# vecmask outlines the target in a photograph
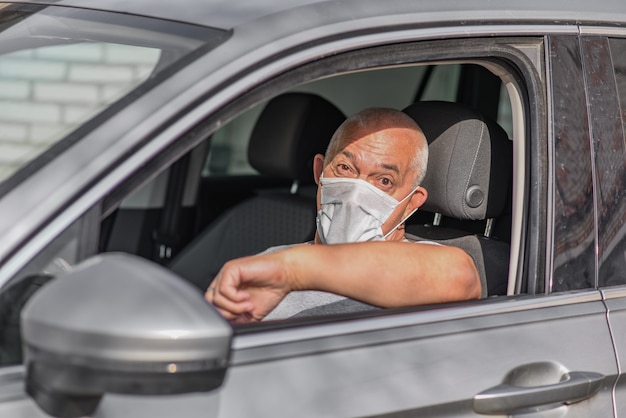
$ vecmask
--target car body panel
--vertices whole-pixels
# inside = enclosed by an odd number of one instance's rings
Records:
[[[393,0],[383,3],[370,0],[344,0],[336,1],[302,0],[295,1],[283,0],[273,0],[260,3],[253,0],[238,1],[235,7],[231,2],[220,0],[203,1],[195,0],[187,3],[188,7],[181,8],[172,3],[163,0],[155,1],[137,1],[111,0],[107,2],[105,7],[93,0],[41,0],[29,1],[17,0],[24,3],[103,9],[120,12],[181,21],[189,23],[228,29],[246,25],[254,21],[262,21],[268,18],[291,26],[308,25],[319,26],[319,22],[328,22],[335,18],[339,20],[380,17],[396,20],[404,14],[407,20],[415,22],[432,20],[455,22],[502,20],[526,22],[531,21],[556,22],[587,22],[618,23],[624,21],[626,10],[623,3],[618,0],[606,0],[592,4],[581,0],[557,2],[548,2],[537,0],[522,2],[508,1],[496,2],[485,0],[459,4],[457,0],[408,2],[400,0]],[[291,15],[298,16],[297,20],[287,18]]]
[[[511,371],[522,365],[553,362],[571,371],[580,370],[594,371],[606,377],[602,391],[592,399],[560,409],[561,416],[610,416],[612,412],[611,391],[617,367],[611,353],[610,340],[603,306],[597,293],[588,292],[565,297],[547,297],[540,302],[521,299],[495,301],[482,306],[436,310],[423,314],[408,314],[321,326],[303,330],[287,330],[240,336],[235,339],[232,364],[224,386],[218,390],[220,398],[220,416],[234,417],[275,415],[286,416],[387,416],[391,411],[409,416],[474,416],[473,397],[482,391],[502,383]],[[249,402],[239,402],[242,392],[256,399]],[[507,349],[511,344],[517,348],[513,357]],[[584,356],[580,352],[593,352],[598,355]],[[596,352],[599,346],[606,346],[602,353]],[[543,384],[555,383],[544,377]],[[554,334],[554,329],[559,329],[558,339]],[[280,392],[275,388],[285,386]]]
[[[620,370],[623,370],[624,364],[626,360],[626,349],[624,349],[626,342],[626,333],[624,325],[626,322],[626,292],[623,288],[611,289],[604,289],[603,292],[608,310],[608,315],[610,327],[617,352],[617,357]],[[615,390],[615,401],[616,417],[626,414],[626,401],[624,401],[624,396],[626,392],[625,380],[623,376],[620,376],[616,383]]]
[[[605,417],[626,415],[622,370],[626,347],[624,318],[626,295],[621,287],[597,290],[596,286],[624,283],[622,258],[617,257],[617,280],[601,273],[605,256],[624,245],[624,191],[607,179],[625,172],[612,169],[626,154],[611,69],[603,40],[581,38],[580,33],[620,32],[619,25],[626,21],[626,3],[616,0],[597,2],[472,2],[459,7],[458,1],[426,2],[335,1],[205,2],[191,0],[186,8],[169,1],[107,1],[107,10],[231,30],[228,41],[190,62],[101,121],[78,140],[0,198],[0,289],[40,251],[83,216],[100,219],[103,201],[131,176],[145,182],[195,145],[185,135],[211,116],[211,126],[203,126],[204,132],[212,131],[246,109],[249,103],[237,104],[239,98],[288,71],[344,51],[412,41],[533,35],[547,40],[545,57],[529,47],[531,60],[545,84],[545,97],[532,97],[524,115],[527,125],[517,140],[537,139],[525,147],[530,182],[519,178],[520,195],[537,199],[530,213],[540,215],[520,222],[528,232],[520,246],[526,258],[520,260],[510,288],[519,292],[524,280],[531,285],[528,294],[370,315],[342,317],[236,329],[226,381],[214,392],[156,397],[106,394],[94,416],[104,418],[123,416],[168,417],[183,410],[187,417],[310,416],[476,416],[474,396],[511,380],[511,376],[526,372],[542,391],[564,382],[572,371],[601,374],[600,391],[588,399],[562,399],[558,405],[535,405],[509,413],[551,417]],[[23,390],[24,367],[0,368],[0,416],[46,417]],[[103,3],[91,1],[53,0],[23,3],[99,9]],[[559,172],[577,172],[582,179],[571,188],[559,190]],[[572,266],[555,274],[553,269],[563,260]],[[558,246],[580,243],[582,250]],[[592,192],[586,207],[579,203]]]
[[[424,313],[407,313],[375,318],[324,324],[303,329],[294,328],[235,336],[233,356],[224,385],[210,394],[174,395],[167,397],[105,395],[94,416],[105,418],[123,416],[131,412],[136,417],[167,417],[177,408],[184,408],[187,416],[243,417],[248,416],[304,417],[383,416],[393,413],[403,416],[475,416],[473,400],[478,393],[507,381],[514,370],[527,365],[526,373],[535,379],[535,385],[555,385],[562,376],[545,372],[545,363],[563,372],[582,371],[600,373],[603,377],[601,390],[593,398],[547,411],[545,416],[573,417],[612,416],[612,390],[617,374],[617,365],[613,356],[604,307],[599,292],[579,292],[568,295],[548,296],[539,300],[526,297],[494,300],[487,304],[430,310]],[[0,403],[0,412],[16,409],[26,416],[36,416],[34,404],[19,396]],[[516,355],[510,355],[510,345],[516,346]]]

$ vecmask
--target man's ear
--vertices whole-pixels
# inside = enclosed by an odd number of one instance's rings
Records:
[[[422,206],[428,197],[428,193],[426,189],[420,186],[416,188],[416,189],[410,199],[408,207],[411,211]]]
[[[316,154],[314,158],[313,165],[313,169],[314,179],[315,183],[319,185],[319,180],[321,176],[323,169],[324,159],[324,155],[320,154]]]

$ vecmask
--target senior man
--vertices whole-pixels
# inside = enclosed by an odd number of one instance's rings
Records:
[[[246,322],[290,317],[301,311],[331,303],[347,298],[378,307],[389,308],[474,299],[481,296],[481,282],[472,258],[461,249],[427,242],[412,242],[405,237],[404,223],[426,200],[427,192],[420,184],[424,177],[428,158],[428,144],[421,129],[408,115],[396,110],[384,108],[370,108],[349,117],[337,130],[331,139],[325,156],[319,154],[314,157],[314,178],[317,185],[317,231],[313,242],[274,248],[261,254],[232,260],[224,265],[205,294],[206,299],[215,305],[222,315],[233,322]]]

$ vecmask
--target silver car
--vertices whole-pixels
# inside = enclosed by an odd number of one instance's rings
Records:
[[[509,416],[532,417],[626,417],[626,387],[622,374],[626,346],[626,3],[622,0],[487,1],[331,0],[132,0],[0,1],[0,417],[432,417]],[[426,183],[428,203],[406,223],[408,231],[418,237],[461,247],[471,255],[487,285],[487,296],[475,301],[385,310],[359,303],[314,309],[292,318],[245,325],[228,324],[202,296],[223,262],[276,245],[304,242],[315,232],[315,192],[310,163],[346,116],[370,106],[394,107],[414,117],[425,131],[431,152]]]

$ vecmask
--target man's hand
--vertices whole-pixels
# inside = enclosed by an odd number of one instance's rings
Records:
[[[214,305],[223,316],[233,322],[244,322],[259,321],[269,313],[292,289],[285,263],[280,253],[245,257],[229,261],[222,268],[205,294],[205,298]]]

